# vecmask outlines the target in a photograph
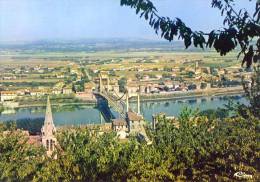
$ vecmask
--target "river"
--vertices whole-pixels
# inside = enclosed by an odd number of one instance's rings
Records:
[[[234,102],[247,103],[246,99],[238,94],[237,96],[215,97],[206,97],[190,99],[182,100],[175,100],[157,101],[141,102],[141,112],[146,120],[151,121],[152,119],[152,115],[162,112],[167,114],[169,116],[178,116],[184,107],[188,107],[194,109],[198,108],[201,112],[208,109],[216,109],[223,106],[228,103],[229,100],[233,100]],[[73,125],[81,125],[93,123],[100,123],[104,121],[99,111],[94,107],[90,106],[86,106],[72,107],[69,106],[61,108],[53,107],[53,115],[54,121],[56,126]],[[22,108],[14,110],[4,111],[0,116],[0,121],[4,121],[17,120],[28,118],[32,119],[37,118],[44,117],[45,107],[33,107],[31,108]],[[137,111],[137,103],[130,103],[130,107],[135,111]]]

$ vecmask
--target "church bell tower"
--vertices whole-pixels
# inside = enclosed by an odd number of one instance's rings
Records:
[[[54,150],[56,145],[57,145],[57,140],[55,136],[56,130],[53,120],[51,106],[49,96],[48,96],[47,100],[47,104],[45,118],[44,124],[41,129],[42,141],[42,145],[46,148],[48,157],[49,156],[51,156]]]

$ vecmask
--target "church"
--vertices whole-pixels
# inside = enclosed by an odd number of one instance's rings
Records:
[[[51,156],[54,150],[56,145],[57,145],[57,140],[55,136],[56,130],[53,120],[51,106],[49,96],[47,99],[47,104],[45,117],[44,124],[41,129],[41,139],[42,145],[46,148],[48,157],[49,156]]]
[[[47,154],[50,158],[55,148],[56,145],[57,147],[57,140],[55,136],[56,132],[56,129],[53,120],[51,105],[50,100],[48,95],[47,102],[46,111],[44,123],[41,129],[41,134],[35,136],[31,135],[30,136],[28,131],[24,131],[25,135],[29,136],[29,138],[28,142],[31,144],[33,144],[39,146],[41,145],[45,147]]]

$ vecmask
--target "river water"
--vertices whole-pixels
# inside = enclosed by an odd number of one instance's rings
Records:
[[[188,107],[194,109],[198,109],[202,111],[209,109],[213,109],[222,108],[231,100],[235,102],[247,103],[246,99],[239,95],[235,96],[215,97],[206,97],[190,99],[182,100],[173,100],[157,101],[141,102],[141,112],[146,120],[151,121],[152,119],[152,115],[162,112],[167,114],[169,116],[178,116],[185,107]],[[91,106],[87,106],[73,107],[69,106],[67,107],[58,108],[53,106],[53,115],[54,121],[56,126],[73,125],[81,125],[93,123],[100,123],[105,121],[97,108]],[[45,112],[45,107],[34,107],[32,108],[22,108],[14,110],[4,111],[0,116],[0,121],[5,121],[25,119],[28,118],[33,119],[43,117]],[[130,107],[135,111],[137,111],[137,104],[133,102],[134,103],[130,103]],[[112,112],[117,115],[113,110]]]

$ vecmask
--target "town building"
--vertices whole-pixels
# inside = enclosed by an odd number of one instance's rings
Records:
[[[53,88],[55,89],[52,90],[52,94],[58,95],[61,94],[61,90]]]
[[[134,94],[138,92],[139,92],[139,86],[135,84],[128,84],[126,87],[128,91],[129,94]]]
[[[7,101],[11,101],[17,97],[17,93],[14,91],[1,91],[0,94],[0,101],[3,102]]]
[[[127,123],[125,119],[113,119],[112,122],[112,127],[114,131],[128,131],[128,127]]]
[[[202,73],[209,74],[210,74],[210,67],[202,67],[200,68]]]
[[[66,87],[62,89],[62,94],[72,94],[73,92],[71,87]]]
[[[164,86],[168,87],[169,88],[173,88],[173,86],[174,86],[172,81],[168,80],[164,82]]]
[[[40,96],[43,96],[49,93],[48,92],[47,90],[39,89],[34,89],[30,91],[30,95],[33,96],[38,96],[36,97]]]
[[[84,92],[90,94],[93,92],[93,89],[94,91],[96,86],[94,82],[87,82],[89,83],[85,83],[84,86]]]
[[[142,116],[132,111],[128,111],[130,112],[127,112],[126,116],[126,120],[128,124],[128,129],[129,133],[138,133],[142,131],[140,130],[142,130],[145,123],[144,124],[144,120]]]
[[[18,107],[19,106],[19,102],[10,101],[6,101],[2,103],[2,106],[6,108],[10,108],[8,109],[12,108],[13,109]]]
[[[115,132],[116,130],[117,135],[119,139],[125,139],[128,135],[128,127],[127,123],[125,119],[116,119],[112,120],[112,128]]]
[[[145,93],[146,87],[145,85],[140,85],[140,91],[138,92],[142,93]]]

